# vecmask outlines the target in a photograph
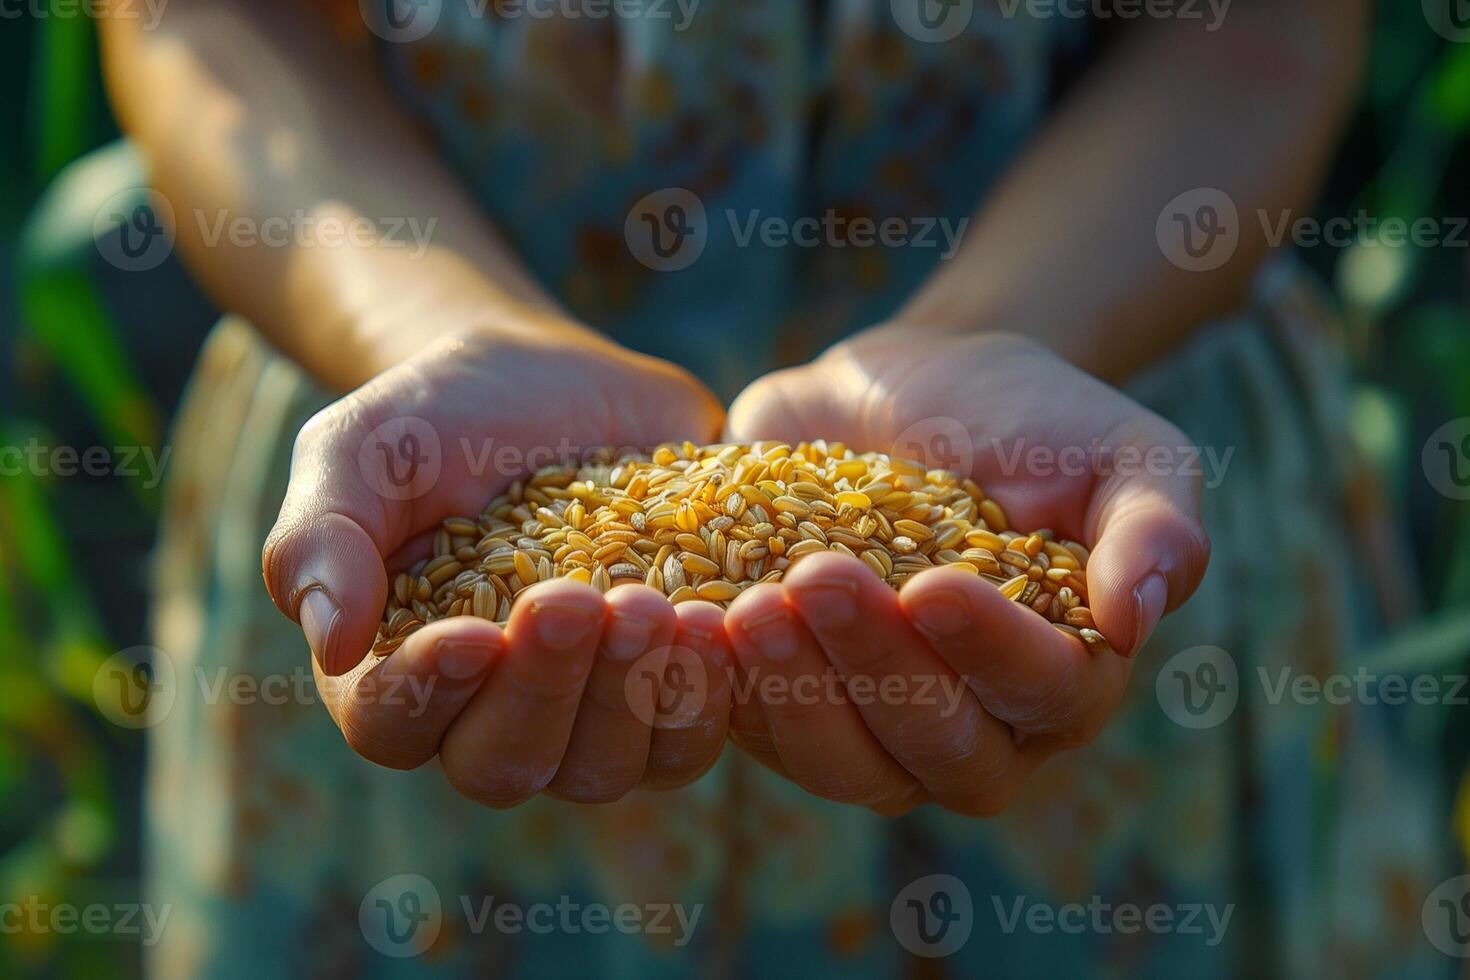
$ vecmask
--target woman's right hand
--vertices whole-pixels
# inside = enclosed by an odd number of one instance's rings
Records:
[[[303,627],[327,708],[353,750],[373,762],[399,769],[417,768],[437,755],[448,779],[461,794],[495,808],[515,805],[542,791],[578,802],[609,802],[637,786],[668,788],[689,782],[710,767],[724,744],[729,707],[728,685],[712,684],[697,715],[655,728],[624,692],[632,665],[659,684],[667,649],[683,647],[704,661],[706,677],[724,679],[729,656],[719,608],[698,601],[672,607],[661,593],[640,585],[623,585],[605,595],[566,578],[537,584],[519,597],[506,627],[467,615],[430,623],[385,658],[369,654],[388,594],[390,574],[429,554],[431,534],[447,516],[473,516],[524,472],[596,446],[647,447],[669,440],[714,441],[722,425],[722,411],[714,396],[683,370],[580,332],[571,341],[552,332],[553,340],[497,340],[474,334],[450,336],[350,393],[312,418],[296,438],[287,497],[262,553],[266,585],[280,610]]]

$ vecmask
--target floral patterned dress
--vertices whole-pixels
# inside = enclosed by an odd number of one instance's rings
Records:
[[[1216,556],[1198,596],[1163,625],[1140,658],[1127,703],[1096,743],[1042,767],[1008,814],[980,822],[926,809],[896,820],[817,800],[730,750],[707,776],[685,790],[587,808],[544,799],[496,813],[457,798],[436,768],[390,773],[353,756],[318,703],[212,700],[189,680],[153,734],[147,817],[151,898],[173,912],[149,965],[158,976],[811,976],[831,971],[872,976],[1446,976],[1450,962],[1425,941],[1420,905],[1450,864],[1434,759],[1385,711],[1273,701],[1257,676],[1346,673],[1377,624],[1371,584],[1355,578],[1355,507],[1364,480],[1342,440],[1346,377],[1320,296],[1287,264],[1263,274],[1253,303],[1135,381],[1130,392],[1207,446],[1234,450],[1204,509]],[[963,220],[1025,145],[1088,47],[1085,25],[987,1],[929,6],[918,29],[898,0],[702,0],[686,23],[674,16],[539,17],[447,0],[426,36],[377,45],[397,92],[532,271],[579,314],[628,345],[686,364],[727,396],[769,368],[795,362],[889,313],[939,260],[944,247],[856,247],[840,234],[798,248],[743,234],[752,216],[783,218]],[[292,435],[329,398],[242,322],[226,319],[210,339],[176,429],[170,501],[158,560],[157,643],[183,678],[310,676],[305,644],[260,588],[258,551],[284,494]],[[649,194],[684,189],[704,210],[701,254],[681,269],[641,250],[628,218]],[[1180,664],[1199,646],[1238,676],[1235,702],[1194,726],[1167,693]],[[923,26],[951,7],[967,17],[957,38],[936,44]]]

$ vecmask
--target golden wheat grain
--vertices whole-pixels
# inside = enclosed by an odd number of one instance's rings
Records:
[[[982,578],[1093,650],[1107,648],[1086,604],[1087,547],[1044,531],[1014,531],[1002,508],[971,480],[876,452],[857,455],[841,444],[816,441],[793,446],[776,442],[703,446],[668,443],[646,456],[611,457],[607,452],[592,452],[580,466],[549,467],[512,484],[477,516],[447,518],[434,533],[431,556],[394,578],[373,653],[386,656],[426,623],[453,615],[472,615],[505,623],[518,593],[538,583],[562,576],[605,592],[625,582],[643,582],[677,603],[698,599],[726,606],[753,584],[779,581],[791,566],[808,555],[829,552],[852,556],[896,589],[917,572],[943,566]]]

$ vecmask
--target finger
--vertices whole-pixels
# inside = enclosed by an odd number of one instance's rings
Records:
[[[605,611],[604,597],[589,586],[563,579],[540,583],[518,596],[506,628],[507,650],[497,666],[442,739],[440,757],[446,776],[458,791],[469,798],[496,808],[517,805],[544,789],[554,777],[569,742],[577,711],[602,633]]]
[[[718,758],[727,735],[730,713],[731,665],[733,659],[724,626],[724,611],[712,604],[692,600],[675,606],[677,624],[672,648],[663,673],[648,756],[648,764],[641,785],[651,789],[672,789],[692,782],[704,774]]]
[[[410,636],[397,650],[382,659],[368,658],[344,676],[330,678],[314,663],[314,674],[325,704],[353,751],[376,764],[395,769],[414,769],[430,760],[438,751],[445,733],[473,696],[505,647],[505,636],[495,624],[468,616],[428,625]]]
[[[1089,605],[1098,628],[1118,652],[1130,657],[1138,651],[1165,613],[1186,601],[1200,583],[1208,563],[1210,545],[1199,516],[1202,477],[1179,472],[1180,466],[1119,466],[1097,486],[1088,509],[1089,540],[1096,542],[1087,567]],[[1146,460],[1152,450],[1177,461],[1188,441],[1181,432],[1161,420],[1151,417],[1119,440]]]
[[[356,465],[360,446],[369,431],[342,402],[316,415],[299,433],[293,453],[290,480],[279,516],[265,543],[261,559],[265,583],[274,602],[284,614],[301,625],[317,664],[327,676],[340,676],[360,663],[373,642],[387,596],[388,583],[383,557],[395,549],[404,530],[395,524],[394,509],[371,487]]]
[[[731,705],[729,725],[729,737],[732,743],[772,772],[789,780],[793,779],[781,760],[758,698],[754,695],[754,679],[748,670],[731,649]]]
[[[726,613],[727,628],[735,654],[752,679],[775,749],[791,778],[813,794],[830,800],[884,809],[902,807],[920,791],[917,782],[886,751],[865,725],[854,707],[837,693],[841,683],[812,635],[788,605],[783,588],[770,584],[749,589],[734,601]]]
[[[1081,742],[1091,738],[1116,708],[1126,685],[1131,662],[1107,650],[1092,654],[1080,641],[1058,631],[1042,617],[1003,596],[993,584],[977,576],[950,569],[938,568],[921,573],[905,583],[898,597],[902,609],[942,658],[967,681],[988,713],[1022,732],[1057,736],[1064,741]]]
[[[647,764],[652,727],[649,720],[638,716],[628,696],[629,670],[647,667],[661,677],[675,630],[675,611],[664,595],[644,585],[629,585],[611,590],[606,596],[607,614],[600,642],[583,693],[566,751],[547,791],[556,797],[579,803],[606,803],[619,799],[640,782]]]
[[[856,376],[840,378],[825,370],[815,370],[809,365],[780,370],[760,377],[745,388],[733,401],[726,420],[725,439],[746,442],[761,439],[777,439],[795,445],[809,434],[815,422],[826,439],[860,445],[864,440],[856,415],[851,408],[850,390],[863,390],[867,381]]]
[[[867,727],[889,753],[944,806],[961,812],[993,814],[1006,807],[1028,771],[1008,727],[986,712],[963,678],[932,648],[906,617],[897,594],[860,561],[843,555],[819,554],[802,559],[782,580],[789,601],[840,673],[848,693]]]

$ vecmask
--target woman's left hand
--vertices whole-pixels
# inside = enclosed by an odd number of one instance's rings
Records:
[[[804,558],[781,582],[748,589],[728,610],[726,622],[741,672],[730,722],[731,738],[760,761],[817,795],[895,815],[930,799],[963,815],[996,815],[1008,806],[1031,771],[1054,752],[1091,741],[1120,703],[1134,655],[1165,613],[1190,597],[1204,573],[1210,548],[1197,512],[1201,483],[1188,438],[1164,420],[1026,339],[998,334],[935,338],[918,329],[888,328],[837,346],[814,363],[765,376],[745,390],[730,409],[728,439],[824,439],[963,471],[1000,504],[1017,529],[1047,528],[1092,547],[1086,575],[1091,609],[1112,649],[1093,652],[979,577],[941,568],[919,573],[896,593],[854,558],[828,554]]]

